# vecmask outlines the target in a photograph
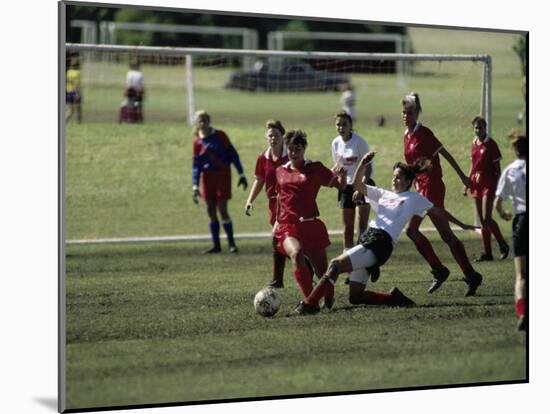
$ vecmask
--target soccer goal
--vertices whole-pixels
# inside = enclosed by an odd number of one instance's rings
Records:
[[[431,125],[459,125],[469,127],[469,120],[475,115],[483,115],[491,126],[491,57],[487,55],[458,55],[395,53],[349,53],[186,48],[104,45],[66,44],[66,52],[91,52],[94,56],[86,67],[82,67],[83,89],[100,101],[117,101],[112,96],[118,92],[113,86],[122,86],[128,62],[138,56],[142,63],[148,89],[153,100],[148,103],[151,121],[182,120],[182,115],[189,123],[195,108],[210,108],[218,114],[217,118],[234,120],[273,117],[300,119],[304,122],[321,122],[340,108],[339,96],[350,84],[354,90],[359,122],[381,116],[391,123],[395,118],[399,123],[399,98],[413,90],[420,94]],[[406,62],[411,66],[404,83],[396,82],[395,64]],[[256,63],[252,69],[243,68],[243,58],[253,58]],[[98,112],[97,118],[105,120]]]

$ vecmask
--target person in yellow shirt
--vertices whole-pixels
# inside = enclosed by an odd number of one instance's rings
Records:
[[[82,115],[81,106],[81,92],[80,69],[80,65],[77,59],[71,59],[70,66],[66,73],[66,101],[67,107],[65,117],[65,122],[68,122],[75,112],[77,121],[80,124]]]

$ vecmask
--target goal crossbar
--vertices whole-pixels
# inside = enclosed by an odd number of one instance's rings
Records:
[[[353,53],[343,52],[292,51],[253,50],[206,48],[165,47],[143,46],[105,45],[66,43],[66,49],[72,51],[120,52],[136,53],[140,52],[174,56],[184,56],[188,54],[198,56],[245,56],[268,57],[311,58],[332,58],[354,60],[378,60],[395,61],[399,60],[410,61],[459,61],[486,62],[490,60],[490,55],[460,54],[453,55],[445,54],[424,54],[402,53],[369,53],[357,52]]]

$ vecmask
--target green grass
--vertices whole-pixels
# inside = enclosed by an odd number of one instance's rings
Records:
[[[273,319],[264,319],[255,313],[252,304],[253,295],[270,277],[270,244],[268,240],[240,240],[241,253],[237,256],[226,253],[212,257],[197,254],[207,243],[183,243],[67,246],[67,360],[68,408],[178,402],[346,391],[526,380],[525,336],[516,332],[513,302],[513,267],[510,260],[477,266],[485,278],[476,297],[464,298],[465,285],[445,245],[434,239],[435,248],[452,270],[452,276],[436,294],[426,294],[430,279],[427,267],[406,237],[398,245],[391,260],[384,266],[381,278],[371,289],[386,291],[396,284],[418,303],[415,308],[352,307],[347,304],[345,285],[337,284],[337,302],[332,312],[308,317],[285,317],[301,297],[287,264],[282,309]],[[460,233],[468,251],[478,251],[481,243],[476,236]],[[330,258],[339,252],[341,239],[335,238],[329,250]]]

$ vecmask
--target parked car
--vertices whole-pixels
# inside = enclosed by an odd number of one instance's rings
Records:
[[[280,69],[271,69],[264,63],[258,62],[253,69],[234,71],[225,82],[225,87],[229,88],[252,91],[259,89],[275,92],[284,91],[335,91],[339,90],[340,86],[350,81],[348,76],[337,73],[316,70],[310,65],[304,62],[282,63]]]

